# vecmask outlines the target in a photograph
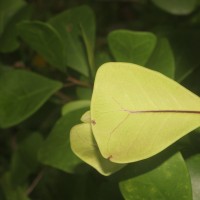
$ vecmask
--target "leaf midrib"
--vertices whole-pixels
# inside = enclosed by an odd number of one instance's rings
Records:
[[[200,111],[190,110],[130,110],[124,109],[123,111],[127,112],[131,114],[147,113],[176,113],[191,114],[200,114]]]

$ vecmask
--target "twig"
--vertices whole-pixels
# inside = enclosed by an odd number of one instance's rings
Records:
[[[74,85],[78,85],[83,87],[87,87],[91,88],[91,85],[86,82],[83,82],[73,77],[70,76],[66,79],[71,83],[67,83],[63,86],[65,87],[69,87]]]
[[[44,174],[44,170],[41,170],[35,178],[29,187],[26,192],[27,195],[30,195],[35,188],[36,187],[43,176]]]

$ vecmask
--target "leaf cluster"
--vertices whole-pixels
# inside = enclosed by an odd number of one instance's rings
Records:
[[[74,154],[71,148],[70,139],[70,131],[72,127],[80,123],[81,116],[90,109],[91,100],[96,72],[103,63],[110,62],[123,62],[134,63],[159,72],[181,84],[197,95],[200,95],[200,61],[199,57],[200,39],[200,23],[199,0],[160,0],[122,1],[115,2],[108,0],[84,1],[84,6],[82,1],[46,0],[29,1],[19,0],[1,0],[0,5],[0,200],[26,200],[81,199],[85,200],[96,199],[124,199],[128,200],[137,199],[168,199],[175,200],[179,199],[192,200],[200,199],[200,150],[199,146],[200,138],[200,131],[197,129],[177,141],[165,150],[147,159],[121,166],[114,166],[112,172],[119,171],[110,176],[104,177]],[[96,141],[90,137],[83,137],[74,144],[84,140],[94,146]],[[85,122],[90,121],[90,114],[86,113],[81,120]],[[81,130],[90,130],[90,125],[86,122]],[[104,76],[112,77],[111,73]],[[98,150],[96,157],[100,154]]]

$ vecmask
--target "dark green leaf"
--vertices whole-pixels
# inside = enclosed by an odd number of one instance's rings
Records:
[[[63,42],[58,32],[50,25],[49,24],[38,21],[30,22],[26,21],[28,22],[22,22],[17,26],[19,35],[20,35],[23,40],[33,49],[40,54],[53,66],[62,71],[66,71],[65,67],[64,46]]]
[[[199,200],[200,198],[200,154],[195,154],[197,155],[194,155],[188,158],[186,161],[187,166],[190,174],[192,186],[193,196],[193,200]]]
[[[195,31],[181,30],[183,31],[178,31],[172,34],[171,33],[169,39],[175,58],[175,62],[176,68],[175,79],[179,82],[181,82],[197,68],[200,64],[199,54],[200,42],[200,33],[199,31]]]
[[[200,77],[199,79],[200,75],[200,67],[199,67],[195,69],[194,68],[193,72],[184,79],[181,84],[183,85],[190,90],[199,96],[200,96]]]
[[[31,115],[45,103],[51,95],[61,88],[62,84],[59,82],[51,80],[41,76],[34,73],[21,70],[10,70],[0,75],[0,127],[6,128],[17,124],[29,117]]]
[[[80,177],[73,176],[64,172],[57,170],[54,168],[46,168],[46,169],[43,174],[42,178],[31,194],[31,196],[32,200],[57,200],[55,199],[62,200],[83,200],[83,198],[73,198],[73,195],[80,194],[80,189],[78,188],[83,188],[83,185],[78,183],[76,179],[80,180]]]
[[[192,200],[192,195],[190,179],[188,171],[184,161],[180,153],[176,153],[176,154],[168,158],[163,162],[163,159],[167,157],[163,156],[159,158],[159,154],[152,159],[149,159],[145,161],[139,162],[132,166],[133,168],[134,176],[120,182],[120,188],[123,195],[126,200],[139,200],[143,199],[154,200],[175,200],[179,199],[184,200]],[[131,170],[128,171],[131,172]]]
[[[12,67],[10,66],[4,65],[0,63],[0,76],[5,72],[12,69]]]
[[[11,165],[11,178],[13,185],[17,186],[18,185],[24,183],[24,182],[29,175],[37,169],[38,165],[37,155],[38,151],[42,144],[43,139],[39,133],[34,133],[20,143],[17,149],[13,155]]]
[[[110,33],[108,39],[110,48],[116,60],[120,62],[129,62],[139,64],[160,72],[171,78],[174,78],[175,68],[175,63],[173,53],[169,43],[166,38],[160,38],[156,39],[156,37],[153,33],[147,32],[137,32],[122,30],[118,30]]]
[[[69,137],[70,129],[76,124],[80,122],[80,118],[85,111],[89,109],[88,108],[87,106],[86,108],[73,111],[69,113],[68,113],[59,119],[48,137],[42,147],[39,153],[39,158],[41,162],[45,164],[62,170],[66,172],[73,173],[77,171],[78,171],[78,169],[83,163],[72,151],[70,145]]]
[[[182,82],[188,76],[200,65],[199,54],[198,49],[199,51],[200,45],[200,32],[198,31],[189,31],[181,30],[183,31],[178,31],[174,33],[170,34],[169,40],[174,54],[176,67],[176,71],[175,78],[178,82]]]
[[[8,172],[6,173],[1,177],[0,182],[0,186],[1,186],[5,196],[6,200],[31,200],[26,196],[26,192],[24,188],[20,187],[13,187],[10,176],[10,173]]]
[[[110,62],[114,60],[110,57],[112,56],[106,52],[103,51],[101,52],[96,53],[95,60],[96,68],[100,67],[101,65],[107,62]]]
[[[26,5],[25,1],[23,0],[1,0],[0,3],[0,35],[2,34],[6,25],[12,17],[13,16],[25,5]]]
[[[99,199],[97,200],[124,200],[124,199],[121,194],[119,190],[119,187],[117,182],[113,182],[109,181],[111,182],[105,182],[98,187],[98,197]]]
[[[65,11],[62,13],[50,19],[49,23],[53,25],[60,34],[63,40],[63,42],[65,46],[65,56],[66,62],[68,66],[86,76],[89,76],[89,64],[86,51],[85,44],[84,46],[81,30],[81,26],[84,31],[86,39],[87,38],[90,47],[91,53],[94,49],[95,31],[95,23],[94,14],[92,10],[87,6],[83,6]]]
[[[77,87],[76,90],[77,95],[79,99],[90,100],[92,96],[92,89],[91,88]]]
[[[5,29],[3,33],[0,37],[0,51],[5,53],[13,51],[17,49],[19,45],[19,43],[17,39],[17,33],[16,24],[23,20],[29,19],[32,13],[32,8],[27,6],[25,6],[17,12],[10,20],[5,27]]]
[[[159,38],[157,42],[156,46],[151,56],[146,65],[149,68],[160,72],[169,77],[173,79],[175,74],[175,62],[172,50],[168,41],[166,38]]]
[[[89,87],[76,87],[76,93],[79,99],[87,100],[91,100],[92,94],[92,86],[91,88]],[[80,81],[82,81],[87,84],[90,85],[89,82],[89,81],[86,77],[82,76],[80,77]]]
[[[151,55],[156,45],[156,39],[155,35],[149,32],[138,32],[123,30],[117,30],[112,32],[111,32],[108,37],[109,46],[113,55],[118,62],[128,62],[138,64],[144,66],[147,62]]]
[[[91,80],[94,80],[96,71],[95,65],[94,54],[94,45],[90,38],[88,37],[87,33],[87,29],[86,29],[81,25],[80,24],[81,31],[81,35],[83,39],[85,46],[87,54],[88,63],[89,67],[89,75]]]

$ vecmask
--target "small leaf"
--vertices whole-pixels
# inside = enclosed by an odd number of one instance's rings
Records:
[[[45,103],[52,94],[62,87],[61,83],[56,81],[51,80],[31,72],[29,72],[22,70],[9,70],[0,75],[0,127],[6,128],[17,124],[21,122],[27,118],[31,115]]]
[[[85,123],[91,123],[91,112],[90,111],[86,111],[82,116],[80,120]]]
[[[74,154],[71,149],[69,141],[69,135],[71,127],[80,122],[80,118],[81,114],[87,110],[88,110],[88,107],[80,109],[78,109],[73,111],[66,114],[58,120],[53,129],[41,148],[39,154],[39,160],[43,163],[62,170],[66,172],[71,173],[77,172],[79,167],[81,167],[82,163],[82,161],[76,156]]]
[[[67,65],[73,69],[77,71],[86,76],[89,76],[89,72],[88,70],[89,68],[85,45],[84,44],[80,37],[81,35],[81,27],[83,29],[89,45],[90,47],[91,53],[94,49],[95,33],[95,23],[94,14],[92,10],[87,6],[81,6],[63,12],[50,19],[49,23],[58,31],[62,38],[65,46],[65,54],[64,56],[66,60]]]
[[[109,159],[104,159],[99,150],[91,130],[91,124],[89,123],[83,123],[73,127],[70,132],[70,139],[71,147],[74,153],[84,161],[93,167],[100,173],[103,175],[107,176],[119,170],[126,165],[124,164],[118,164],[110,162]]]
[[[134,64],[124,63],[107,63],[99,68],[96,76],[93,94],[91,104],[91,119],[96,122],[92,126],[92,130],[100,151],[104,158],[110,158],[111,162],[122,163],[126,163],[133,162],[153,156],[169,146],[183,136],[200,126],[200,98],[183,87],[174,81],[159,73]]]
[[[167,0],[152,0],[153,3],[160,8],[172,14],[179,15],[186,15],[191,13],[195,8],[197,4],[197,0]]]
[[[65,66],[64,46],[63,41],[57,31],[50,25],[46,23],[41,22],[37,21],[31,22],[26,21],[28,22],[22,22],[18,24],[18,32],[22,39],[34,50],[40,54],[53,66],[64,72],[66,71]]]
[[[193,200],[199,200],[200,198],[200,170],[199,172],[200,166],[200,154],[195,154],[197,155],[194,155],[188,158],[186,161],[187,166],[190,174],[192,186],[193,196]]]
[[[62,107],[62,115],[65,115],[70,112],[76,110],[87,107],[91,106],[90,105],[90,101],[88,100],[76,100],[78,101],[73,101],[66,104]]]
[[[143,199],[154,200],[175,200],[179,199],[184,200],[192,200],[192,195],[190,179],[185,163],[180,153],[176,153],[163,162],[162,162],[156,167],[150,169],[151,165],[160,162],[161,159],[157,155],[155,158],[157,159],[148,160],[141,162],[139,162],[131,167],[134,168],[135,176],[126,180],[120,181],[120,189],[125,199],[126,200],[139,200]],[[146,170],[146,172],[141,173],[141,172]],[[154,160],[154,163],[150,162]]]
[[[126,62],[135,63],[141,65],[145,65],[150,57],[156,45],[156,39],[155,35],[149,32],[138,32],[123,30],[118,30],[110,33],[108,37],[109,46],[114,57],[118,62]]]

